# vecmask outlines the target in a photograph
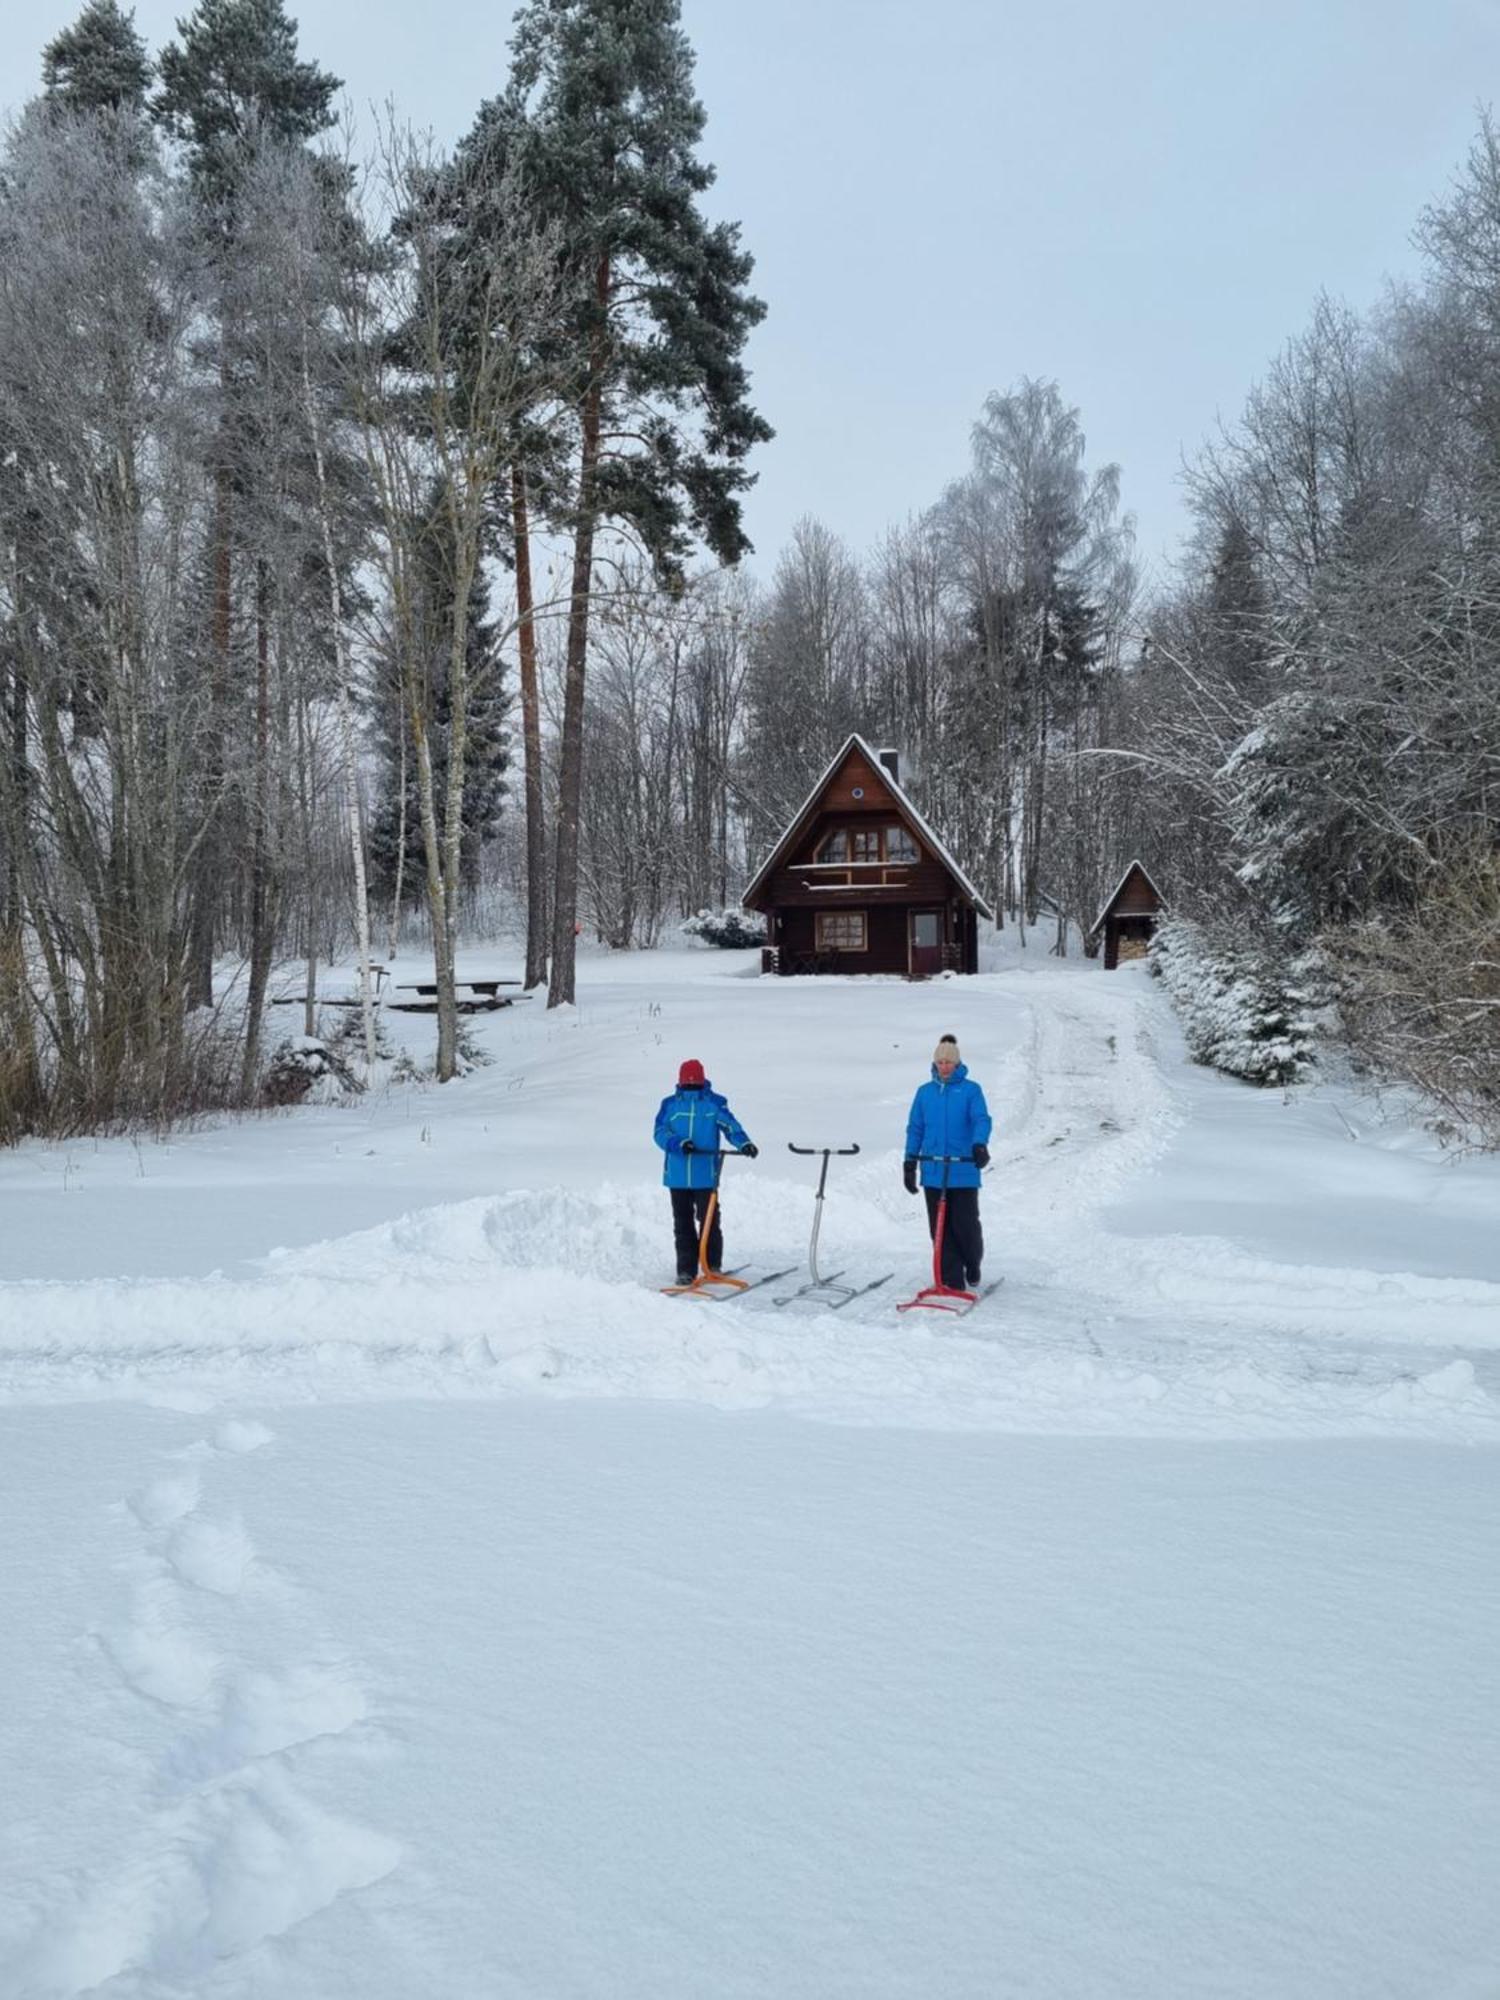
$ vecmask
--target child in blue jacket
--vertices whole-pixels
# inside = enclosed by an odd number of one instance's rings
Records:
[[[656,1118],[654,1138],[665,1154],[663,1180],[671,1196],[678,1285],[690,1284],[698,1273],[699,1244],[710,1197],[718,1181],[721,1132],[731,1147],[754,1159],[759,1152],[729,1108],[726,1098],[712,1090],[701,1063],[691,1058],[681,1064],[676,1092],[663,1100]],[[709,1269],[722,1270],[722,1206],[717,1205],[706,1249]]]
[[[930,1235],[935,1238],[938,1209],[946,1185],[947,1203],[941,1269],[942,1283],[952,1289],[973,1288],[980,1282],[984,1244],[979,1212],[980,1171],[989,1165],[988,1139],[993,1126],[981,1088],[969,1075],[953,1035],[944,1035],[934,1051],[931,1079],[917,1089],[908,1119],[903,1166],[903,1183],[912,1195],[918,1191],[918,1170],[927,1205]],[[947,1156],[948,1165],[930,1156]]]

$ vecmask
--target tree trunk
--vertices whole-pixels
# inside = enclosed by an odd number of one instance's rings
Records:
[[[399,781],[398,786],[398,824],[396,859],[388,936],[388,959],[394,961],[397,956],[408,836],[407,793],[407,752],[408,728],[404,700],[399,700],[398,706]]]
[[[519,465],[512,467],[512,496],[521,698],[523,726],[526,836],[527,914],[524,990],[532,990],[547,979],[547,899],[543,770],[529,523],[529,505],[524,471]]]
[[[595,335],[590,385],[583,402],[578,523],[575,536],[566,661],[564,711],[555,853],[551,967],[548,1008],[575,1002],[575,984],[579,833],[583,755],[583,722],[593,549],[597,523],[597,472],[602,416],[603,377],[608,337],[607,317],[610,283],[610,260],[607,254],[600,259],[595,280],[600,322]]]
[[[455,594],[449,660],[449,713],[445,799],[441,867],[443,921],[440,935],[434,911],[435,970],[439,1028],[438,1082],[449,1081],[457,1072],[456,948],[458,935],[467,731],[468,662],[467,643],[469,597],[477,562],[478,521],[472,517],[472,492],[465,491],[461,503],[450,494],[449,508],[454,537]],[[424,734],[418,745],[419,771],[426,756],[429,792],[431,788],[430,746]],[[424,838],[433,838],[424,820]]]
[[[257,649],[256,708],[250,874],[250,962],[241,1081],[241,1097],[249,1100],[259,1062],[262,1021],[274,948],[274,915],[269,862],[270,804],[270,692],[268,624],[269,571],[263,556],[257,564],[256,595]]]
[[[225,771],[225,711],[230,675],[230,648],[232,624],[232,505],[228,465],[221,463],[216,471],[213,534],[213,609],[211,626],[208,707],[200,810],[205,820],[196,858],[189,967],[189,1006],[204,1007],[213,1005],[212,971],[218,909],[223,886],[220,828]]]
[[[372,950],[365,848],[359,798],[357,756],[349,699],[349,676],[344,637],[341,587],[331,528],[325,456],[312,389],[306,330],[303,326],[302,377],[306,412],[312,437],[319,496],[319,514],[338,668],[338,708],[343,754],[346,819],[355,879],[355,909],[361,1003],[367,1078],[373,1071],[376,1052],[373,998]]]

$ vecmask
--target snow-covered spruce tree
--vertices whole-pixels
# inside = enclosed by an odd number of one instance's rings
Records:
[[[1206,927],[1174,916],[1160,926],[1153,941],[1151,963],[1171,994],[1193,1060],[1257,1085],[1286,1086],[1306,1077],[1313,1064],[1314,1028],[1310,1013],[1286,961],[1229,926]]]
[[[572,1003],[574,980],[585,703],[596,540],[602,528],[616,522],[637,536],[665,581],[680,577],[696,537],[726,564],[747,552],[738,498],[750,479],[743,461],[771,432],[749,403],[742,347],[764,308],[746,289],[752,265],[732,224],[709,225],[698,204],[714,172],[697,154],[706,119],[692,88],[693,59],[676,0],[528,0],[516,19],[510,95],[527,128],[522,155],[529,194],[539,215],[558,227],[568,284],[562,341],[579,444],[571,513],[573,540],[555,850],[549,1005]]]

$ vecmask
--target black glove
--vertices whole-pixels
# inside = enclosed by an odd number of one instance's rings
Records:
[[[918,1161],[911,1156],[903,1160],[902,1176],[905,1188],[908,1193],[915,1195],[918,1191]]]
[[[743,1156],[753,1159],[757,1157],[759,1149],[753,1142],[747,1141],[740,1150]]]
[[[680,1149],[684,1154],[691,1154],[696,1153],[699,1149],[692,1139],[689,1138],[682,1141]]]
[[[982,1170],[987,1168],[990,1163],[990,1153],[988,1147],[983,1144],[976,1144],[973,1149],[972,1156],[974,1164]]]

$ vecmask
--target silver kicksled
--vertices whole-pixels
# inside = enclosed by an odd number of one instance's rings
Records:
[[[788,1143],[790,1152],[806,1156],[821,1155],[822,1164],[815,1198],[815,1209],[808,1255],[809,1280],[793,1292],[775,1298],[772,1303],[778,1308],[800,1301],[819,1304],[831,1310],[840,1310],[855,1299],[881,1287],[895,1274],[889,1272],[863,1285],[853,1286],[838,1282],[845,1276],[841,1269],[824,1278],[819,1270],[817,1255],[829,1159],[833,1156],[851,1156],[859,1153],[858,1143],[842,1149],[803,1147]]]

